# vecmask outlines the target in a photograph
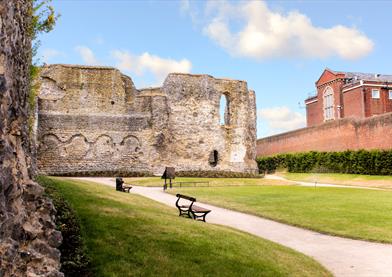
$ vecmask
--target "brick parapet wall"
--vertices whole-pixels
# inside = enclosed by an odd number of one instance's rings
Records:
[[[348,118],[329,122],[316,126],[301,129],[260,139],[257,142],[257,156],[268,156],[283,153],[290,153],[312,151],[337,151],[367,149],[392,149],[392,117],[392,113],[387,113],[369,118],[357,120],[359,119]]]

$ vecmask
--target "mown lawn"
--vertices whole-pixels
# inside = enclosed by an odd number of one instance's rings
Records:
[[[54,182],[58,189],[75,210],[80,220],[82,233],[92,263],[94,276],[331,276],[329,272],[312,259],[292,250],[268,241],[232,229],[178,217],[177,210],[140,196],[114,191],[113,188],[88,182],[68,180],[57,178],[43,178],[43,182]]]
[[[287,186],[260,186],[248,187],[194,188],[172,189],[170,193],[181,193],[196,197],[198,201],[209,203],[228,208],[249,213],[325,233],[359,239],[392,243],[392,192],[388,191],[347,188],[339,188]]]
[[[185,177],[177,177],[172,181],[174,187],[179,187],[179,182],[204,182],[202,183],[187,183],[180,185],[183,187],[205,187],[234,186],[245,186],[280,185],[290,185],[293,183],[277,180],[272,180],[261,178],[207,178]],[[137,186],[156,187],[162,187],[165,181],[159,177],[136,177],[134,178],[124,178],[125,183],[139,185]],[[167,182],[167,183],[169,187],[169,182]]]
[[[297,181],[313,182],[346,185],[360,186],[381,188],[392,189],[392,176],[370,175],[349,174],[331,173],[282,173],[278,174],[290,180]]]

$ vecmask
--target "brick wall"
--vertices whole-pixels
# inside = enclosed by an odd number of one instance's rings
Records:
[[[389,99],[388,91],[387,89],[374,86],[370,86],[366,88],[366,94],[369,108],[369,114],[368,116],[380,114],[392,111],[392,99]],[[379,90],[380,94],[380,98],[378,99],[372,98],[372,89],[376,89]]]
[[[320,100],[319,102],[316,96],[315,98],[311,100],[311,103],[307,104],[306,105],[307,126],[314,126],[318,124],[324,120],[323,117],[323,113],[322,113],[319,111],[323,109],[322,107],[322,103]]]
[[[362,149],[392,149],[392,117],[392,113],[389,113],[359,120],[358,119],[346,118],[329,122],[316,126],[301,129],[273,136],[260,139],[257,142],[257,156],[267,156],[282,153],[289,153],[311,151],[343,151],[349,149],[355,150]]]
[[[363,118],[365,117],[365,107],[364,103],[365,93],[362,87],[358,87],[358,88],[350,90],[344,93],[343,101],[345,118],[346,117],[350,117]]]

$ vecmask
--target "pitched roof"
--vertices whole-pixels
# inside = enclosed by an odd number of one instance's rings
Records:
[[[351,78],[359,80],[370,81],[392,82],[392,75],[378,74],[370,73],[352,72],[341,72],[345,74],[346,78]]]
[[[325,69],[336,75],[339,74],[344,74],[345,76],[345,78],[351,78],[359,80],[370,81],[371,81],[392,82],[392,75],[379,74],[373,73],[350,72],[345,72],[335,71],[328,68]]]

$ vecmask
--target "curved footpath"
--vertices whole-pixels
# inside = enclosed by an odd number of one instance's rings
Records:
[[[321,187],[329,187],[348,188],[366,189],[371,190],[388,190],[383,188],[369,187],[364,186],[346,185],[329,184],[325,183],[313,182],[295,181],[287,179],[283,177],[272,174],[267,174],[266,176],[265,174],[265,179],[278,180],[288,182],[302,186],[311,187],[316,187],[314,186]]]
[[[386,277],[392,276],[392,244],[375,243],[349,239],[321,234],[316,232],[280,223],[259,217],[243,213],[221,208],[203,203],[197,204],[213,211],[207,217],[207,222],[228,226],[261,237],[296,250],[314,258],[329,270],[336,276],[356,276]],[[175,207],[176,196],[162,192],[162,188],[156,188],[140,187],[134,186],[131,192],[138,194],[170,206]],[[76,178],[74,179],[87,180],[115,187],[115,182],[113,178]]]

